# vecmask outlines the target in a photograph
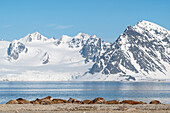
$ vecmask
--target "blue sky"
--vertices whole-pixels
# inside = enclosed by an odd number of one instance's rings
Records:
[[[66,35],[73,36],[80,32],[86,33],[91,35],[95,34],[104,40],[111,42],[115,41],[121,33],[125,30],[128,25],[134,25],[138,22],[142,20],[150,21],[158,24],[164,27],[170,31],[170,0],[0,0],[0,38],[4,38],[6,40],[10,41],[21,38],[28,34],[28,33],[39,32],[43,35],[49,38],[53,36],[56,38],[62,37],[60,36],[64,34]]]

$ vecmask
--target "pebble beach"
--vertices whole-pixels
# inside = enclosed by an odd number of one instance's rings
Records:
[[[161,104],[157,105],[151,104],[132,105],[126,104],[115,104],[111,105],[107,104],[77,104],[67,103],[65,104],[56,104],[48,105],[30,104],[1,104],[0,107],[0,113],[170,113],[170,105],[168,104]]]

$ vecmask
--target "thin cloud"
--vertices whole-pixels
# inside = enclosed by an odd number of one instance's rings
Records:
[[[73,25],[59,25],[55,28],[58,29],[67,29],[73,27]]]
[[[48,24],[47,27],[55,27],[57,25],[55,24]]]
[[[1,27],[5,28],[9,28],[15,26],[12,24],[6,24],[8,25],[4,25]]]

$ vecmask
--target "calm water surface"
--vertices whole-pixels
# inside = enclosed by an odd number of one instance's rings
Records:
[[[54,98],[59,98],[68,100],[70,97],[75,98],[81,100],[87,99],[91,99],[91,100],[97,97],[102,97],[106,99],[107,100],[113,100],[117,99],[121,101],[122,100],[127,99],[138,100],[146,102],[148,102],[154,99],[160,100],[162,102],[167,104],[168,102],[170,105],[170,83],[162,82],[0,82],[0,104],[3,104],[12,99],[23,98],[27,99],[28,100],[33,100],[37,98],[43,98],[47,96],[51,96]]]

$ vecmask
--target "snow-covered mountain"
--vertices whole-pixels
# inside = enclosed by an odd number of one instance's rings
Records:
[[[124,33],[119,36],[119,37],[107,51],[101,56],[99,61],[98,61],[94,64],[89,72],[90,73],[94,75],[92,76],[87,76],[90,78],[102,80],[138,80],[159,79],[169,79],[170,77],[170,32],[160,26],[150,22],[146,21],[142,21],[133,26],[128,26]]]
[[[0,80],[25,81],[65,81],[70,80],[97,81],[101,81],[105,80],[110,81],[117,80],[115,81],[126,80],[155,80],[170,79],[170,32],[164,28],[151,22],[146,21],[142,21],[133,26],[128,26],[124,33],[120,35],[118,39],[114,43],[110,43],[103,41],[95,35],[90,36],[90,35],[82,33],[78,33],[76,36],[72,37],[65,35],[58,39],[51,38],[49,39],[37,32],[28,35],[23,38],[11,42],[5,41],[0,41]]]
[[[78,33],[75,37],[71,37],[64,35],[58,39],[53,38],[49,39],[37,32],[29,34],[23,38],[9,42],[4,41],[0,41],[0,50],[1,54],[0,56],[1,60],[0,65],[0,80],[10,80],[39,81],[54,81],[73,80],[81,76],[94,64],[95,60],[92,60],[98,55],[104,53],[111,44],[107,42],[101,41],[101,39],[94,35],[92,36],[82,33]]]

